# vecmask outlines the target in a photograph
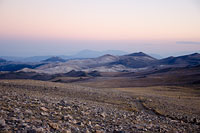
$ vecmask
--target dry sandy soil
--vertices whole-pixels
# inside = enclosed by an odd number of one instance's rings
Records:
[[[95,82],[98,80],[92,80],[75,83],[58,83],[45,81],[27,80],[0,80],[0,132],[68,132],[95,132],[99,133],[104,132],[178,132],[200,132],[200,88],[197,86],[173,86],[159,85],[148,87],[126,87],[121,84],[121,86],[115,87],[116,80],[110,80],[110,82],[104,80],[101,82]]]

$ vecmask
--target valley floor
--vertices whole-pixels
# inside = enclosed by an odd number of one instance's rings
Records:
[[[200,132],[200,88],[194,88],[174,86],[131,87],[127,88],[101,88],[101,86],[97,86],[96,88],[84,85],[57,83],[44,81],[24,80],[0,80],[0,131],[5,132],[64,132],[68,133],[73,132],[95,132],[99,133],[104,132],[181,132],[179,133],[188,132]]]

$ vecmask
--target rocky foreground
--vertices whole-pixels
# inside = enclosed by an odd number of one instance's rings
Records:
[[[121,133],[128,132],[181,132],[179,133],[188,132],[200,132],[200,122],[198,118],[192,118],[192,120],[183,120],[165,116],[157,113],[147,108],[142,104],[142,100],[138,97],[133,97],[125,93],[123,93],[117,90],[103,90],[73,85],[53,83],[49,82],[31,81],[22,80],[18,81],[0,81],[0,132],[27,132],[31,133],[42,132],[62,132],[66,133],[77,132],[94,132],[98,133],[111,132]]]

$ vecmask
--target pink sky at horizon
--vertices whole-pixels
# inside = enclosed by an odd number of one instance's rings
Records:
[[[44,45],[44,49],[51,45],[58,45],[64,48],[70,47],[72,50],[77,51],[83,49],[104,50],[113,48],[128,51],[131,49],[135,50],[155,52],[161,53],[166,52],[170,52],[173,47],[173,52],[188,51],[200,51],[200,24],[200,0],[83,0],[61,0],[57,1],[53,0],[4,0],[0,0],[0,49],[6,51],[5,54],[10,54],[9,48],[14,45],[22,47],[26,45],[28,46],[37,45]],[[9,40],[26,40],[26,43],[16,44]],[[179,45],[181,44],[176,44],[177,41],[198,42]],[[56,39],[58,41],[56,42],[73,40],[73,43],[63,43],[59,44],[55,42]],[[51,42],[53,40],[56,44],[41,44],[42,41]],[[33,44],[30,40],[36,40],[37,44]],[[41,48],[39,46],[34,50],[36,51]],[[49,49],[51,55],[54,51]],[[8,40],[8,42],[6,44],[4,40]],[[92,45],[91,42],[95,42]]]
[[[181,40],[200,41],[200,9],[197,9],[196,0],[171,0],[167,1],[163,0],[158,1],[152,0],[147,1],[143,0],[116,0],[118,1],[110,0],[103,0],[100,2],[92,0],[87,0],[83,2],[79,0],[71,1],[69,0],[56,2],[51,0],[49,1],[44,0],[40,1],[30,1],[22,0],[18,1],[8,0],[0,0],[0,16],[1,20],[0,27],[0,36],[18,38],[35,38],[44,39],[48,38],[61,39],[98,40]]]

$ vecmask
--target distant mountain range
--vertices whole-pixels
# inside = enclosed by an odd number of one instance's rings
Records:
[[[16,71],[20,70],[24,72],[32,72],[45,73],[52,74],[63,73],[67,73],[71,71],[83,71],[88,73],[93,71],[104,72],[136,72],[145,70],[150,69],[156,69],[172,67],[178,67],[193,66],[200,65],[200,54],[196,53],[188,55],[181,56],[175,57],[170,57],[162,59],[157,59],[149,55],[142,52],[138,52],[138,53],[127,54],[123,55],[117,55],[105,54],[105,55],[94,58],[71,59],[69,60],[54,56],[46,59],[40,62],[38,62],[30,63],[30,61],[22,63],[18,62],[8,62],[4,59],[0,59],[0,71]]]
[[[113,50],[99,51],[89,50],[85,49],[87,50],[83,50],[75,54],[71,55],[54,55],[40,56],[24,57],[7,56],[0,56],[0,58],[4,59],[8,61],[21,62],[40,62],[45,60],[54,56],[62,58],[66,60],[77,59],[94,58],[105,55],[105,54],[109,54],[117,56],[129,54],[130,53],[119,50]],[[148,53],[148,55],[157,59],[162,59],[164,57],[168,57],[167,55],[163,56],[162,56],[158,54],[152,53]],[[195,52],[185,52],[175,53],[170,54],[174,56],[175,56],[191,54]],[[199,50],[198,52],[200,52]]]
[[[7,56],[3,56],[0,58],[2,58],[8,61],[19,62],[39,62],[43,60],[45,60],[53,56],[40,56],[26,57],[21,57]]]
[[[65,73],[69,72],[73,70],[78,71],[84,71],[88,72],[92,71],[109,72],[124,72],[122,71],[131,72],[136,72],[142,70],[160,68],[175,67],[192,66],[199,65],[200,63],[200,54],[196,53],[194,54],[176,57],[170,57],[163,59],[159,59],[161,60],[152,57],[142,52],[137,52],[139,53],[125,54],[127,55],[116,56],[108,54],[96,58],[80,59],[82,60],[78,59],[71,60],[64,62],[54,63],[56,62],[48,63],[46,64],[36,68],[34,71],[42,72],[47,73]]]
[[[87,50],[83,50],[72,56],[74,58],[93,58],[105,55],[106,54],[117,55],[121,55],[128,54],[128,53],[123,51],[117,50],[113,50],[99,51]]]
[[[87,50],[83,50],[73,55],[65,56],[67,55],[58,55],[56,56],[62,58],[66,60],[73,59],[77,59],[90,58],[94,58],[107,54],[117,55],[121,55],[128,54],[128,53],[123,51],[117,50],[111,50],[101,51]],[[20,57],[6,56],[2,56],[2,58],[8,61],[23,62],[40,62],[52,57],[54,56],[40,56],[24,57]]]

